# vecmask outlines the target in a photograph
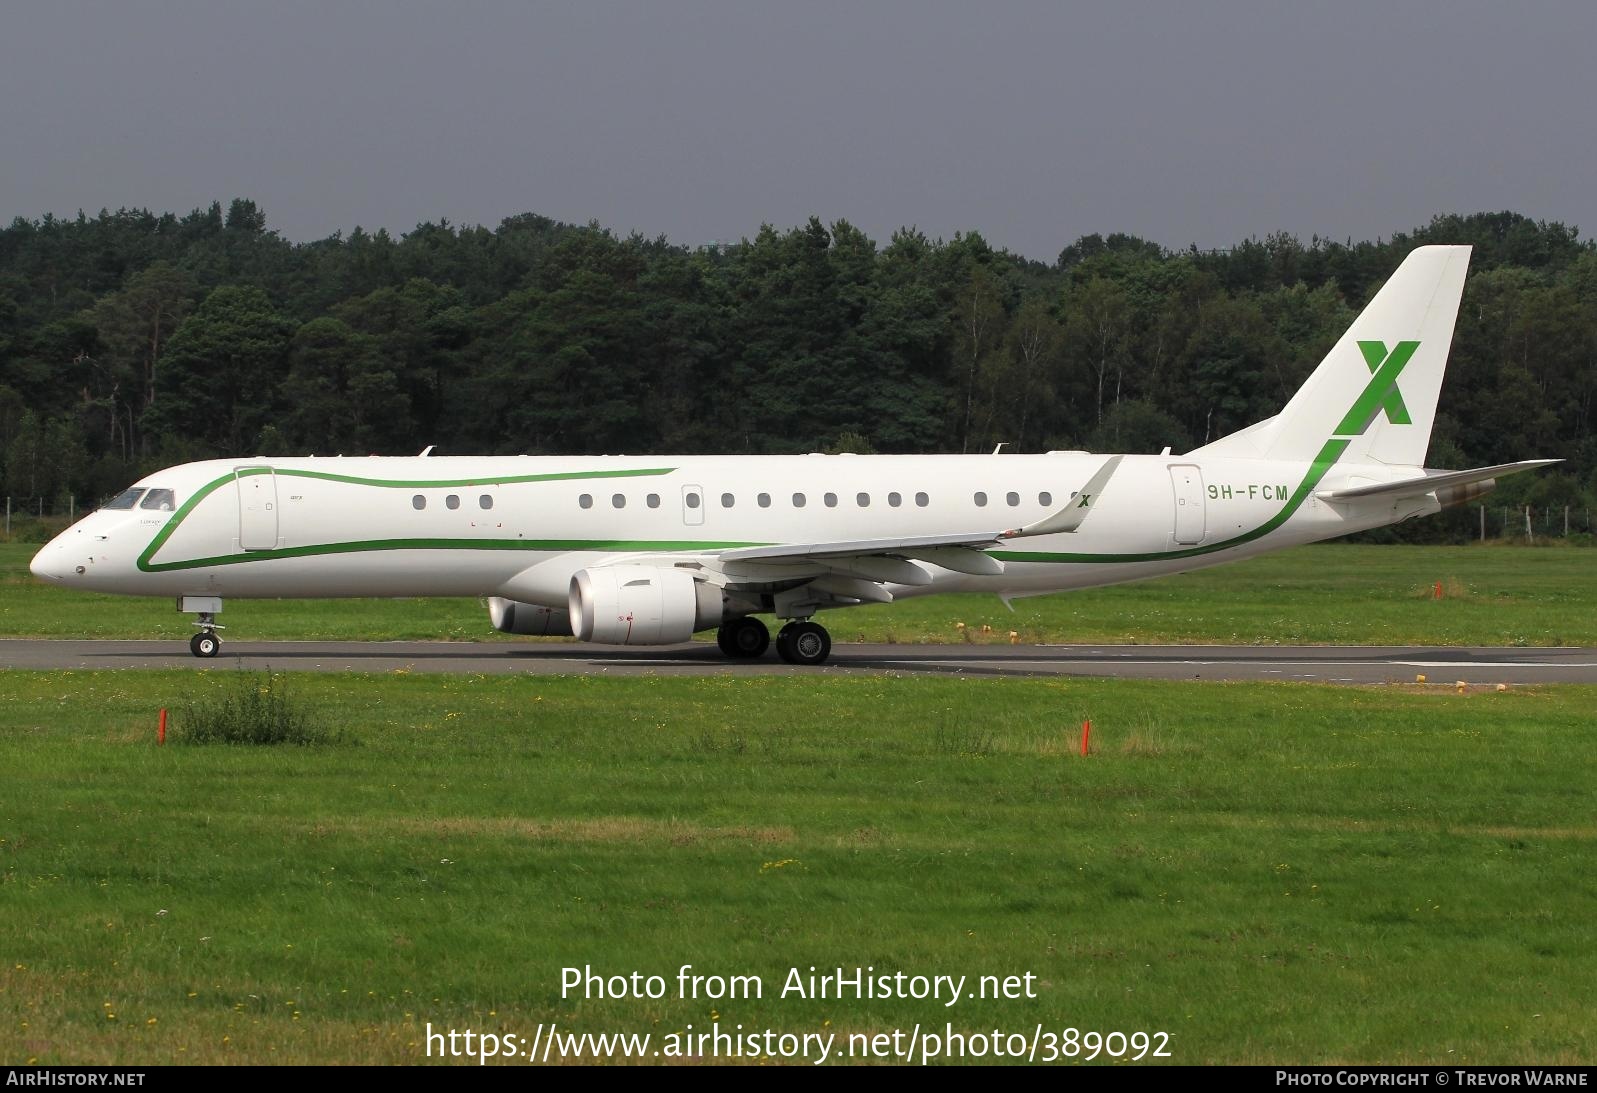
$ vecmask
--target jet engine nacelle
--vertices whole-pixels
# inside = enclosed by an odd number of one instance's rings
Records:
[[[517,601],[499,597],[489,597],[488,603],[491,625],[500,632],[524,635],[557,636],[570,636],[573,632],[570,615],[566,611]]]
[[[1496,488],[1496,480],[1490,478],[1479,481],[1448,487],[1435,491],[1441,508],[1447,508],[1465,504],[1491,493]]]
[[[570,587],[569,610],[575,635],[582,640],[605,644],[630,645],[672,644],[689,640],[694,632],[719,625],[723,618],[722,590],[678,569],[636,565],[615,565],[582,570],[573,576]]]

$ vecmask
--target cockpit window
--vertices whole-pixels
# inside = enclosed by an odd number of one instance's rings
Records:
[[[175,498],[174,491],[170,489],[152,488],[148,492],[139,507],[144,510],[171,511],[175,508]]]
[[[129,510],[133,508],[145,490],[141,488],[129,488],[102,506],[106,509],[117,510]]]

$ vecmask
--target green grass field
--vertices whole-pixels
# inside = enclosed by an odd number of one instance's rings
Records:
[[[1590,1063],[1597,1055],[1597,950],[1593,950],[1597,688],[1468,692],[1272,685],[834,678],[291,677],[285,685],[353,739],[329,747],[154,747],[155,711],[242,682],[234,672],[0,673],[0,1061],[72,1063],[421,1062],[425,1025],[531,1035],[539,1021],[579,1031],[665,1033],[714,1023],[810,1034],[925,1028],[1166,1030],[1174,1062]],[[1038,998],[1009,1001],[810,1001],[774,997],[788,967],[1035,976]],[[674,975],[684,962],[703,973],[762,975],[763,1000],[586,1001],[560,996],[561,967]],[[1082,717],[1093,718],[1093,756],[1076,754]]]
[[[1023,643],[1124,643],[1526,645],[1597,645],[1597,553],[1574,548],[1384,546],[1327,544],[1289,550],[1238,564],[1147,582],[1016,601],[1013,614],[993,596],[937,596],[890,605],[829,612],[820,617],[838,640],[921,642],[1006,641],[1013,630]],[[485,608],[474,600],[230,601],[222,617],[229,639],[391,639],[510,640],[490,629]],[[36,582],[26,568],[34,546],[0,546],[0,636],[186,638],[191,632],[189,616],[177,614],[171,601],[73,593]],[[1432,598],[1439,582],[1445,597]]]

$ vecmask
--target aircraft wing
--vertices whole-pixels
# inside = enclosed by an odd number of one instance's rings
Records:
[[[1342,502],[1381,497],[1394,499],[1419,496],[1452,487],[1491,482],[1500,477],[1557,463],[1563,461],[1558,459],[1541,459],[1456,471],[1428,472],[1422,476],[1395,482],[1364,485],[1349,488],[1317,491],[1316,497],[1323,501]]]
[[[1097,498],[1122,461],[1123,456],[1111,456],[1063,506],[1045,518],[1019,528],[993,532],[972,532],[927,536],[798,544],[783,544],[731,549],[714,555],[720,563],[762,562],[784,564],[812,562],[824,565],[840,561],[873,558],[905,558],[922,560],[965,573],[995,574],[1003,571],[1002,564],[982,553],[985,548],[1010,539],[1045,534],[1074,533],[1092,511]]]
[[[964,574],[994,576],[1004,573],[1004,562],[987,554],[985,549],[1009,540],[1036,535],[1074,533],[1095,509],[1098,496],[1121,463],[1120,455],[1109,458],[1061,508],[1040,520],[1017,529],[973,531],[934,535],[852,540],[783,543],[725,549],[687,556],[680,554],[628,559],[632,562],[699,569],[730,590],[769,590],[812,583],[818,592],[830,587],[835,596],[884,602],[892,598],[883,586],[891,584],[923,586],[933,581],[928,565]]]
[[[996,544],[1004,537],[1002,532],[973,532],[943,535],[799,544],[793,543],[733,549],[717,553],[714,560],[724,565],[757,562],[778,565],[817,564],[824,568],[831,564],[858,560],[903,558],[924,560],[960,572],[994,574],[1003,572],[1002,563],[982,553],[982,548]]]

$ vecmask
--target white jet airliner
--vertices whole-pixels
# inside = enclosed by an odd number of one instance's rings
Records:
[[[1058,451],[1042,455],[330,458],[212,460],[174,467],[149,476],[48,543],[32,562],[32,572],[66,588],[176,597],[178,610],[198,615],[191,651],[208,658],[220,650],[215,614],[232,598],[482,596],[497,630],[519,634],[572,634],[585,641],[626,645],[675,644],[712,627],[729,658],[757,658],[771,642],[760,613],[786,620],[775,641],[789,663],[818,665],[830,655],[830,637],[812,618],[819,610],[946,591],[989,591],[1008,597],[1124,582],[1204,567],[1409,519],[1482,495],[1503,475],[1557,461],[1538,460],[1460,471],[1426,470],[1424,461],[1469,259],[1468,246],[1427,246],[1413,251],[1278,415],[1182,455],[1104,455]]]

